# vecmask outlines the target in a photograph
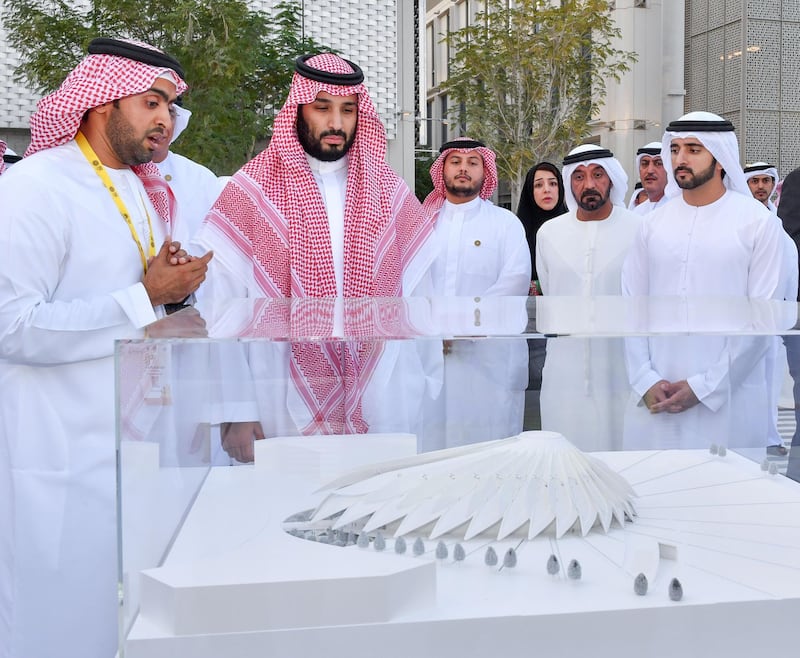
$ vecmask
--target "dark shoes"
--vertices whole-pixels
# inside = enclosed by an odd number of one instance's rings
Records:
[[[766,448],[766,453],[768,456],[781,457],[786,457],[790,451],[784,446],[779,444],[780,445],[771,445]]]

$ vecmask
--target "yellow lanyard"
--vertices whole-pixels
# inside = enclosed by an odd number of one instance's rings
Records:
[[[117,192],[106,170],[88,141],[80,130],[76,135],[75,140],[86,159],[92,166],[105,187],[109,192],[130,231],[132,237],[138,248],[144,272],[147,272],[147,261],[155,256],[155,246],[153,230],[151,220],[145,204],[143,203],[149,231],[149,242],[148,257],[145,256],[144,249],[133,224],[129,213],[123,201]]]

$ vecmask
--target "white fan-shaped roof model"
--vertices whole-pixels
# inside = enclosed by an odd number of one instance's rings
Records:
[[[447,534],[463,536],[466,541],[483,533],[495,535],[499,540],[514,534],[526,533],[529,540],[550,529],[559,537],[575,527],[584,537],[595,525],[607,532],[615,519],[620,526],[635,515],[633,490],[626,480],[597,458],[583,453],[561,435],[554,432],[532,431],[505,439],[433,452],[371,466],[350,473],[321,488],[331,492],[314,512],[312,522],[333,518],[333,529],[341,528],[364,519],[363,531],[368,533],[387,526],[398,536],[411,533],[428,534],[433,539]]]

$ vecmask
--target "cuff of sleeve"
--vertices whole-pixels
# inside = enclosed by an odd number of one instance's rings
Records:
[[[724,402],[725,395],[719,394],[715,394],[709,387],[703,374],[696,374],[686,379],[688,384],[700,402],[710,410],[714,412],[718,411]]]
[[[247,422],[259,420],[259,411],[256,402],[240,401],[228,401],[213,403],[210,408],[210,418],[207,420],[212,424],[218,424],[226,422]]]
[[[157,317],[148,295],[142,283],[140,282],[132,286],[113,292],[112,295],[123,310],[131,322],[137,329],[143,327],[156,321]]]
[[[632,383],[633,390],[642,398],[648,390],[655,384],[662,379],[656,371],[649,370],[636,378]]]

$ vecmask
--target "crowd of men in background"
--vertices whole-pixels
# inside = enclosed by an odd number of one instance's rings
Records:
[[[771,198],[779,176],[766,162],[742,168],[733,124],[708,112],[692,112],[670,123],[661,140],[638,150],[636,163],[644,198],[627,209],[628,181],[623,166],[607,148],[579,144],[560,164],[538,163],[528,173],[517,217],[490,202],[498,181],[494,151],[467,137],[445,143],[431,169],[434,190],[422,205],[386,163],[386,135],[357,65],[333,53],[299,57],[287,102],[276,117],[271,144],[228,180],[168,150],[189,118],[179,99],[187,87],[179,62],[146,44],[98,38],[61,88],[41,101],[31,120],[32,143],[21,161],[0,142],[5,170],[0,182],[0,489],[0,572],[0,657],[113,656],[117,630],[114,482],[114,339],[140,337],[144,327],[196,298],[320,299],[308,315],[284,320],[288,337],[299,328],[331,341],[288,341],[240,350],[227,361],[251,378],[221,419],[224,450],[239,461],[252,461],[254,441],[268,436],[412,431],[425,433],[424,450],[512,436],[522,429],[529,352],[520,341],[446,340],[431,352],[430,341],[347,340],[367,325],[392,335],[414,319],[404,306],[391,318],[338,303],[344,299],[469,297],[472,335],[485,332],[485,298],[527,296],[601,298],[797,299],[798,240],[800,172],[789,174],[776,212]],[[772,456],[785,456],[775,421],[780,344],[759,336],[658,335],[623,339],[566,338],[549,341],[543,367],[538,355],[529,364],[541,376],[541,427],[563,433],[583,449],[690,448],[724,445],[758,446]],[[800,347],[789,337],[784,341],[792,376],[800,374]]]

